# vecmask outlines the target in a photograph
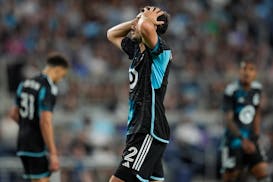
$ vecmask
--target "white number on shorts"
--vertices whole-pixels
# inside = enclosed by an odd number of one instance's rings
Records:
[[[131,147],[127,150],[132,153],[127,154],[124,158],[124,160],[131,162],[132,162],[135,160],[131,157],[134,157],[137,153],[138,151],[136,147]]]
[[[224,147],[222,150],[222,167],[225,168],[231,168],[235,167],[236,164],[235,159],[234,157],[229,157],[229,151],[228,147]]]

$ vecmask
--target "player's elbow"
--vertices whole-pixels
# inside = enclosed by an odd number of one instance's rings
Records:
[[[52,123],[52,113],[48,111],[43,111],[40,116],[40,126],[43,127],[47,127],[51,125]]]
[[[155,26],[150,22],[146,21],[142,21],[141,23],[140,21],[139,27],[140,31],[142,35],[142,36],[149,37],[149,35],[153,33],[154,31],[155,33]]]
[[[8,117],[15,121],[16,122],[18,122],[19,118],[19,113],[17,112],[19,112],[18,108],[12,108],[8,114]]]
[[[112,28],[111,28],[107,30],[107,39],[111,42],[113,42],[114,39],[113,32]]]

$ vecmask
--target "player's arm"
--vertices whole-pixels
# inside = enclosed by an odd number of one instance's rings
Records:
[[[237,126],[234,121],[233,101],[233,92],[229,91],[229,86],[228,86],[225,91],[223,99],[223,103],[224,119],[223,117],[226,126],[229,131],[236,137],[238,138],[242,138],[239,128]]]
[[[41,99],[39,104],[40,116],[40,128],[42,135],[44,141],[49,153],[50,169],[51,171],[55,171],[58,170],[59,166],[59,162],[57,152],[57,150],[54,138],[53,119],[53,111],[55,103],[55,95],[53,95],[52,90],[46,87],[42,88],[40,92],[44,91],[44,98]]]
[[[23,83],[20,83],[17,88],[16,92],[15,101],[15,105],[10,109],[9,113],[9,117],[17,123],[19,123],[19,112],[20,94],[22,91],[23,87]]]
[[[9,117],[13,120],[18,123],[19,121],[19,108],[17,106],[13,106],[10,111],[9,113]]]
[[[153,49],[156,45],[158,41],[158,36],[156,30],[157,25],[161,25],[165,22],[161,21],[157,21],[157,18],[163,14],[165,13],[158,8],[151,7],[147,7],[143,9],[145,10],[144,11],[141,16],[138,22],[137,28],[138,28],[140,32],[144,42],[149,48]]]
[[[52,122],[52,112],[48,111],[42,111],[40,115],[40,126],[43,138],[46,145],[50,154],[57,155],[57,151],[54,139],[54,134]]]
[[[54,133],[52,121],[52,112],[50,111],[42,111],[40,115],[40,126],[42,135],[45,143],[48,149],[50,156],[51,165],[50,167],[52,171],[54,171],[58,169],[59,167],[57,151],[56,145],[54,139]],[[53,161],[55,162],[52,162]]]
[[[234,114],[233,111],[229,110],[230,111],[226,111],[224,115],[224,119],[227,127],[232,133],[235,137],[242,138],[242,136],[239,129],[238,128],[234,121],[234,116],[233,118]]]
[[[130,31],[133,24],[135,20],[136,19],[129,21],[128,21],[117,25],[111,28],[107,31],[107,36],[108,40],[114,44],[117,47],[121,49],[121,45],[122,39],[126,36],[127,36]]]

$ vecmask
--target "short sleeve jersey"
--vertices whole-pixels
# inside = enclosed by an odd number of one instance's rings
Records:
[[[250,138],[253,134],[252,127],[253,129],[253,123],[257,110],[258,109],[260,105],[260,101],[262,90],[262,85],[258,82],[256,81],[252,82],[251,87],[248,91],[244,90],[239,81],[234,81],[236,82],[231,83],[226,87],[224,95],[223,108],[224,112],[227,112],[232,111],[233,113],[234,122],[240,130],[242,136],[247,137],[245,138]],[[235,139],[231,132],[227,130],[226,135],[231,139]]]
[[[57,88],[49,78],[45,74],[41,74],[31,79],[28,79],[20,83],[17,89],[16,96],[16,104],[19,109],[19,124],[18,147],[18,154],[23,156],[28,154],[32,155],[40,154],[44,154],[46,150],[40,128],[40,112],[45,111],[53,112],[54,107],[56,102]]]

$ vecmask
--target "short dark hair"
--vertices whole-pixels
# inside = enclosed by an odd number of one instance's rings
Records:
[[[160,35],[164,34],[166,31],[167,31],[170,18],[170,15],[166,12],[164,10],[164,14],[163,14],[157,18],[158,21],[162,21],[165,23],[161,25],[157,25],[157,29],[156,32]]]
[[[167,31],[170,18],[170,16],[166,11],[162,11],[165,13],[163,14],[157,18],[157,21],[162,21],[165,23],[161,25],[157,25],[157,31],[156,29],[157,34],[161,35],[165,33]],[[145,7],[146,8],[150,9],[150,7],[157,8],[159,7],[149,6],[145,6],[144,8],[140,8],[142,9],[139,11],[144,12]]]
[[[50,66],[54,67],[59,66],[63,67],[64,68],[69,68],[69,65],[68,60],[65,56],[58,52],[51,52],[53,53],[49,53],[47,59],[47,65]]]
[[[245,64],[254,64],[252,65],[257,66],[258,62],[257,64],[257,57],[255,55],[251,54],[252,55],[248,55],[244,57],[243,57],[240,63],[240,66],[243,66]]]

